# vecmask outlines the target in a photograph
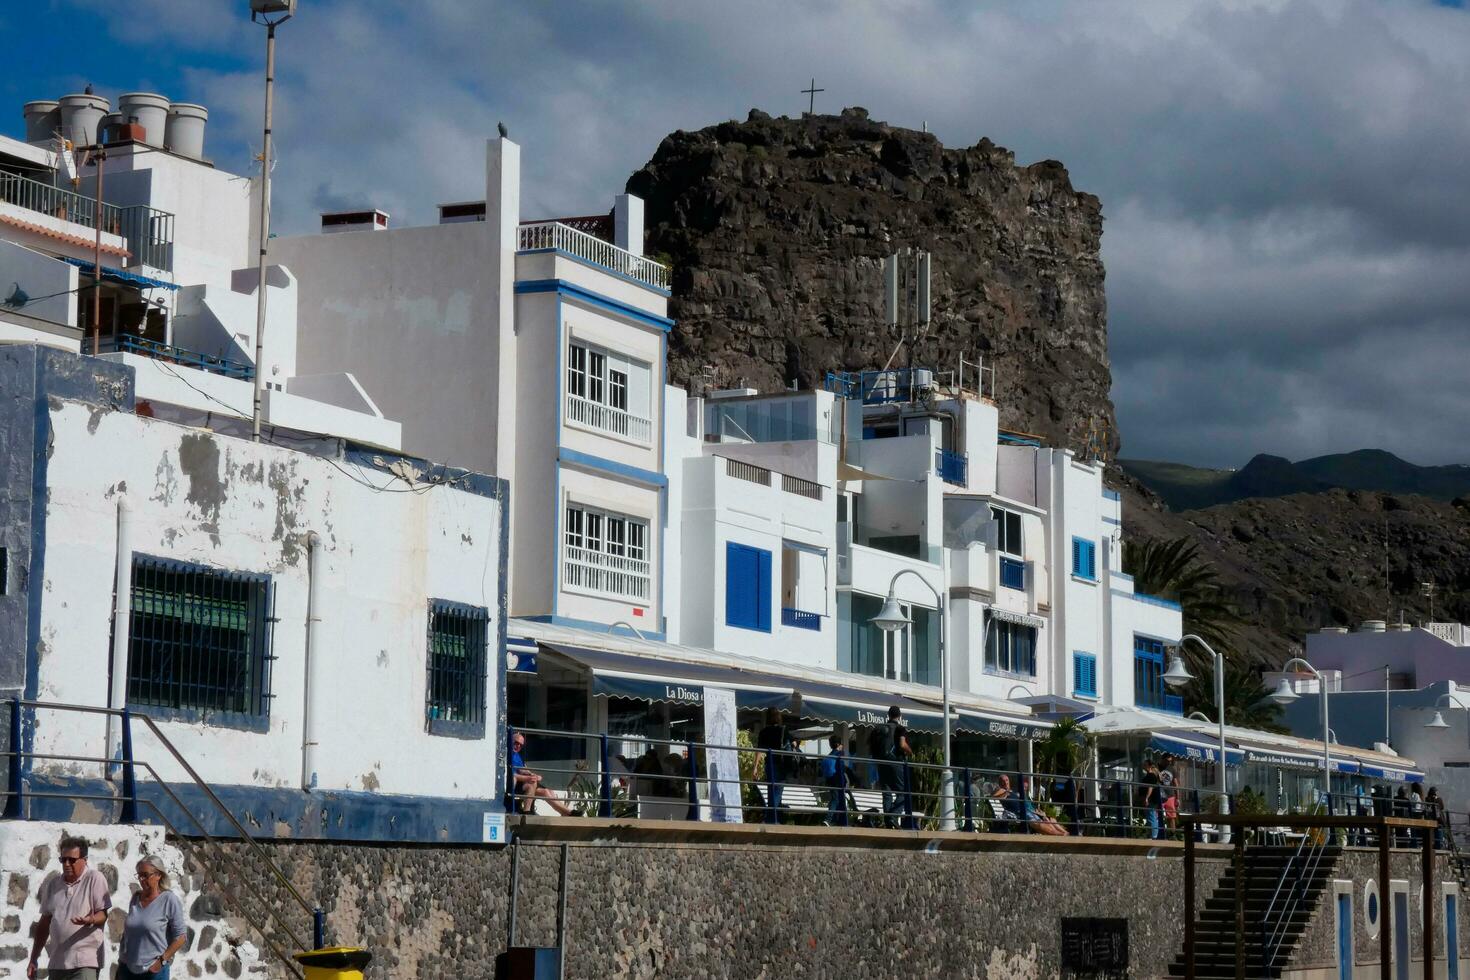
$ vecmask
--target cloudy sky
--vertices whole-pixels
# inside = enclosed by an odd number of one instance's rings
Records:
[[[1103,198],[1115,399],[1127,455],[1232,467],[1263,451],[1298,458],[1371,445],[1422,463],[1470,462],[1464,434],[1470,414],[1470,12],[1428,0],[1257,2],[1027,0],[1023,3],[648,0],[640,3],[482,3],[471,0],[301,0],[301,14],[280,29],[275,225],[282,232],[309,230],[320,210],[369,204],[391,211],[395,224],[430,222],[435,203],[483,196],[483,141],[501,119],[524,148],[526,216],[601,211],[667,132],[743,116],[751,106],[792,115],[806,106],[801,90],[816,75],[819,112],[857,104],[893,124],[930,127],[949,146],[991,137],[1026,162],[1053,157],[1068,165],[1075,185]],[[242,172],[259,146],[264,29],[249,25],[246,0],[43,0],[0,7],[0,31],[13,40],[0,88],[9,106],[0,131],[21,136],[20,103],[95,86],[102,95],[148,89],[211,108],[208,151],[222,167]]]

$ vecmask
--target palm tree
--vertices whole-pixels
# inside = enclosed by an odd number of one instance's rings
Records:
[[[1037,771],[1058,775],[1074,775],[1085,768],[1095,745],[1096,737],[1082,727],[1075,717],[1068,716],[1061,719],[1053,726],[1045,739],[1037,742],[1034,748],[1034,759]]]
[[[1197,543],[1179,537],[1171,542],[1148,539],[1125,539],[1123,553],[1124,568],[1133,576],[1135,591],[1179,602],[1182,609],[1184,632],[1197,634],[1213,647],[1223,650],[1231,645],[1236,627],[1241,624],[1241,617],[1224,592],[1215,569],[1200,556]]]
[[[1263,683],[1259,674],[1251,667],[1236,663],[1227,656],[1225,663],[1224,691],[1226,724],[1234,726],[1281,733],[1289,731],[1282,723],[1282,707],[1269,698],[1270,691]],[[1200,710],[1213,718],[1215,710],[1215,698],[1212,672],[1197,673],[1183,690],[1187,711]]]

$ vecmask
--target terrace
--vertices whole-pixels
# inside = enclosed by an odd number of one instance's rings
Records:
[[[64,221],[95,232],[100,220],[102,232],[123,237],[127,241],[133,265],[144,265],[163,271],[172,271],[172,255],[174,215],[142,205],[124,207],[103,202],[99,205],[95,198],[14,173],[0,172],[0,202]]]
[[[617,246],[597,235],[582,229],[579,225],[604,229],[604,224],[592,223],[592,219],[559,219],[522,223],[518,229],[517,247],[520,252],[555,251],[593,265],[657,290],[668,291],[670,278],[668,268],[652,260]]]

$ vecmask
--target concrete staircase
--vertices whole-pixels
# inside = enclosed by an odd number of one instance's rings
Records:
[[[1195,976],[1201,980],[1234,980],[1238,958],[1244,958],[1244,977],[1255,979],[1280,977],[1332,877],[1341,849],[1335,846],[1318,847],[1315,859],[1312,844],[1299,849],[1294,845],[1249,847],[1245,850],[1242,873],[1238,882],[1233,865],[1219,881],[1213,893],[1199,906],[1195,934]],[[1244,901],[1244,939],[1237,949],[1235,930],[1235,902],[1237,886],[1241,887]],[[1182,951],[1170,967],[1170,977],[1185,977],[1185,958]],[[1275,952],[1266,962],[1265,937],[1278,932]]]

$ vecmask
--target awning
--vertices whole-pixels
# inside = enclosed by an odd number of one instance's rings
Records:
[[[1414,770],[1405,770],[1388,767],[1362,764],[1359,771],[1362,776],[1370,778],[1399,782],[1420,783],[1425,782],[1425,774]]]
[[[899,695],[889,695],[841,685],[796,679],[791,681],[797,692],[798,700],[793,702],[792,710],[800,717],[870,726],[888,723],[888,708],[898,706],[906,725],[916,730],[930,732],[942,731],[944,712],[922,702]]]
[[[1280,767],[1318,770],[1322,768],[1320,755],[1300,754],[1269,748],[1245,746],[1245,761],[1250,764],[1262,764]]]
[[[773,707],[784,708],[791,700],[791,687],[778,678],[720,666],[675,662],[568,645],[542,643],[546,649],[569,658],[589,669],[593,673],[592,693],[597,696],[630,698],[655,702],[703,705],[705,686],[728,688],[735,691],[737,706],[758,708]]]
[[[961,709],[958,713],[957,729],[997,738],[1021,740],[1033,740],[1047,738],[1053,726],[1026,718]]]
[[[178,284],[102,265],[101,276],[104,280],[144,288],[160,288],[174,290],[179,288]],[[70,257],[62,256],[61,260],[77,267],[89,275],[93,273],[94,263]]]
[[[987,608],[986,612],[994,620],[1011,623],[1036,629],[1042,629],[1045,625],[1045,620],[1032,616],[1017,613],[992,606]]]
[[[507,671],[519,673],[537,673],[537,655],[539,651],[539,646],[535,641],[527,638],[507,637]]]
[[[1220,756],[1220,747],[1217,741],[1212,742],[1197,733],[1163,732],[1154,732],[1149,742],[1149,748],[1159,752],[1171,754],[1187,761],[1205,763],[1216,763]],[[1225,750],[1225,761],[1227,766],[1239,765],[1246,758],[1246,754],[1227,743]]]

